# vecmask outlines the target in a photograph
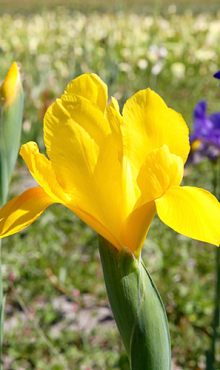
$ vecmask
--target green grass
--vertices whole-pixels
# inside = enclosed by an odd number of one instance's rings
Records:
[[[218,82],[211,77],[220,67],[220,15],[202,14],[194,15],[189,10],[180,15],[171,7],[166,17],[120,13],[114,14],[91,13],[87,15],[57,6],[54,10],[46,10],[29,16],[4,13],[0,18],[0,79],[4,79],[5,73],[14,59],[20,64],[25,94],[25,106],[22,142],[35,139],[43,152],[42,119],[47,106],[62,93],[67,83],[81,73],[96,72],[109,85],[109,96],[114,95],[122,106],[126,99],[138,90],[149,86],[163,97],[167,104],[182,114],[191,128],[192,122],[192,112],[197,101],[207,97],[210,112],[220,109]],[[6,327],[4,341],[4,369],[71,370],[107,369],[128,370],[128,364],[118,332],[111,320],[98,321],[100,309],[108,304],[102,274],[95,233],[81,222],[69,211],[58,205],[53,205],[32,226],[18,234],[4,240],[2,253],[4,289],[7,296],[5,313]],[[185,370],[203,369],[205,350],[209,347],[214,293],[215,247],[185,238],[166,227],[156,217],[150,229],[143,251],[143,258],[153,277],[165,304],[170,324],[174,361]],[[212,168],[210,163],[206,160],[196,167],[188,167],[184,183],[212,190]],[[11,196],[19,193],[29,186],[29,177],[20,158],[10,190]],[[80,325],[80,312],[89,312],[92,318],[97,316],[97,324],[88,331],[82,329]],[[61,309],[56,306],[56,300],[61,303]]]
[[[1,0],[0,7],[0,12],[2,13],[6,12],[11,14],[19,12],[28,14],[31,13],[42,12],[42,10],[53,10],[60,5],[65,7],[72,11],[81,11],[88,14],[95,11],[100,13],[111,12],[117,12],[121,11],[128,12],[134,12],[142,14],[150,14],[153,12],[162,12],[164,15],[170,12],[170,5],[172,9],[174,3],[178,12],[182,13],[187,9],[192,11],[195,13],[199,13],[203,11],[209,11],[216,13],[219,8],[219,4],[218,0],[212,0],[208,2],[205,0],[194,0],[193,3],[189,0],[179,0],[174,2],[171,0],[138,0],[134,2],[133,0],[116,0],[112,1],[94,0],[47,0],[46,2],[43,0]]]

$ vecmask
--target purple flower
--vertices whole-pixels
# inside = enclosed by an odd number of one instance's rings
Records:
[[[220,79],[220,71],[219,71],[215,73],[214,76],[215,78]]]
[[[212,161],[217,159],[220,154],[220,112],[214,113],[207,117],[206,106],[206,101],[202,99],[196,106],[194,112],[194,132],[190,135],[191,153],[189,159],[189,163],[197,163],[201,161],[204,156],[208,157]]]

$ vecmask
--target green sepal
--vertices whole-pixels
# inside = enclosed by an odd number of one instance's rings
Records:
[[[4,105],[0,106],[1,111],[0,112],[0,207],[6,202],[8,192],[8,188],[14,168],[17,158],[20,146],[21,131],[22,127],[23,106],[24,96],[22,86],[21,86],[15,97],[14,102],[4,108]]]
[[[124,247],[119,251],[114,248],[110,243],[99,235],[99,248],[106,286],[109,299],[112,310],[128,356],[130,361],[131,370],[170,370],[171,366],[171,359],[170,338],[167,318],[163,303],[157,290],[150,276],[141,259],[136,259],[129,249]]]

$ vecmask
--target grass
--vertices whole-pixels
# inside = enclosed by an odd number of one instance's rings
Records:
[[[42,0],[21,0],[17,1],[13,0],[1,0],[0,9],[1,13],[7,12],[12,14],[19,12],[28,14],[37,12],[40,13],[44,10],[53,10],[60,5],[65,7],[72,11],[80,11],[88,14],[95,11],[96,12],[104,13],[109,12],[117,12],[121,11],[126,12],[135,12],[141,14],[145,13],[148,14],[159,11],[165,14],[169,13],[170,7],[174,7],[174,2],[171,0],[139,0],[135,1],[129,0],[116,0],[112,1],[94,0],[62,0],[64,1],[56,0],[47,0],[46,2]],[[193,3],[189,0],[179,0],[175,2],[175,6],[178,12],[182,13],[187,9],[192,11],[195,13],[199,13],[203,11],[209,11],[215,13],[219,10],[219,4],[218,0],[213,0],[208,3],[204,0],[194,0]]]
[[[220,53],[220,15],[204,14],[194,15],[189,11],[177,15],[173,6],[165,16],[140,15],[132,13],[103,14],[93,13],[86,15],[60,6],[52,10],[44,10],[26,17],[24,13],[16,14],[4,12],[0,18],[0,79],[4,79],[5,73],[14,59],[20,63],[26,97],[22,141],[36,140],[43,152],[42,129],[42,119],[47,106],[62,93],[67,83],[83,72],[97,72],[108,84],[111,95],[116,97],[122,107],[126,99],[138,90],[149,86],[160,94],[169,106],[182,113],[188,124],[192,127],[192,111],[199,100],[207,98],[210,112],[220,109],[218,83],[211,76],[219,69]],[[96,235],[69,211],[58,205],[52,205],[30,228],[4,240],[2,253],[4,288],[7,297],[5,313],[4,369],[71,370],[107,369],[128,370],[128,362],[116,328],[112,322],[111,313],[100,314],[102,308],[108,305],[98,252]],[[156,283],[165,304],[170,324],[174,362],[185,370],[204,369],[205,351],[208,347],[211,330],[214,290],[215,247],[187,239],[169,229],[155,218],[143,249],[143,258]],[[212,190],[212,168],[208,160],[204,160],[198,167],[188,167],[184,183]],[[19,193],[31,185],[30,177],[19,158],[11,188],[11,196]],[[86,330],[82,327],[86,317],[89,317]],[[95,326],[90,325],[94,318]],[[83,320],[79,312],[83,312]]]

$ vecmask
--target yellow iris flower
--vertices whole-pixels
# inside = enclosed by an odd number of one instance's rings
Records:
[[[19,70],[16,62],[13,62],[2,85],[0,89],[0,104],[3,104],[4,109],[5,108],[13,104],[14,101],[16,97],[17,93],[21,88],[21,80]]]
[[[96,74],[84,74],[71,82],[67,87],[64,94],[47,110],[44,120],[44,138],[48,159],[44,155],[40,154],[36,143],[30,142],[22,146],[20,153],[33,176],[40,186],[32,188],[8,202],[0,211],[0,233],[2,238],[19,231],[30,225],[51,203],[60,203],[72,210],[75,214],[116,247],[126,246],[138,257],[151,223],[156,211],[163,222],[178,232],[192,238],[218,245],[220,241],[220,205],[216,198],[205,190],[188,186],[180,187],[183,175],[183,167],[189,152],[188,128],[181,115],[170,109],[158,95],[149,89],[140,91],[127,101],[121,115],[116,99],[112,98],[111,104],[107,105],[107,87]]]

